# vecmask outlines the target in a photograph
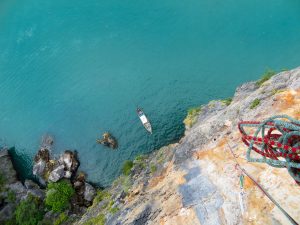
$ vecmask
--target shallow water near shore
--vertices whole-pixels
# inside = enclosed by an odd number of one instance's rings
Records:
[[[268,67],[278,71],[298,66],[300,57],[300,3],[296,1],[273,0],[261,1],[233,1],[189,0],[185,1],[173,0],[160,1],[96,0],[77,1],[55,0],[43,2],[35,0],[1,0],[0,8],[0,145],[16,146],[16,155],[22,163],[21,172],[24,177],[30,175],[33,156],[39,148],[41,137],[46,133],[53,135],[55,139],[53,153],[58,154],[67,149],[74,149],[78,151],[81,163],[80,169],[87,173],[89,180],[105,187],[119,174],[123,161],[153,150],[179,139],[185,131],[182,122],[189,107],[205,104],[210,100],[224,98],[232,96],[236,87],[246,81],[258,79]],[[95,140],[106,131],[110,132],[119,140],[119,150],[111,150],[96,144]],[[142,107],[152,122],[154,134],[149,136],[142,126],[135,112],[137,106]]]

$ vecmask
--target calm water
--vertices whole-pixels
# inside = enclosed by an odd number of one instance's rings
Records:
[[[167,0],[163,1],[133,0],[53,0],[49,1],[29,0],[0,0],[0,129],[1,145],[16,146],[16,153],[25,163],[23,175],[30,175],[31,159],[38,148],[42,134],[48,133],[55,136],[54,154],[58,154],[66,149],[77,149],[81,160],[81,169],[88,173],[90,181],[106,186],[118,175],[123,160],[134,158],[137,154],[149,152],[179,138],[183,132],[182,120],[185,116],[187,108],[205,103],[212,99],[229,97],[234,93],[235,87],[245,81],[257,79],[266,68],[278,69],[298,67],[300,56],[300,3],[296,0],[246,0],[242,1],[234,0]],[[116,152],[95,144],[95,139],[105,131],[110,131],[119,139],[120,147]],[[142,106],[153,122],[154,134],[150,137],[142,127],[135,113],[136,105]]]

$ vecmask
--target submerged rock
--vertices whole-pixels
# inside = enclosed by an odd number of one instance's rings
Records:
[[[115,149],[119,146],[118,145],[116,138],[113,137],[110,133],[106,132],[103,134],[103,138],[102,140],[98,139],[95,141],[98,143],[113,149]]]
[[[54,142],[54,141],[53,137],[49,136],[50,135],[45,135],[42,140],[42,142],[41,147],[44,148],[51,150],[52,146]]]

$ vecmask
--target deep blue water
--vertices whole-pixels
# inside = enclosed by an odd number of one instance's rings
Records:
[[[131,0],[53,0],[49,1],[27,0],[0,0],[0,145],[16,146],[16,153],[25,163],[22,171],[25,176],[30,175],[31,159],[39,146],[41,136],[46,133],[54,135],[55,139],[54,153],[58,154],[66,149],[78,149],[81,162],[81,169],[88,173],[90,181],[107,186],[118,174],[124,160],[133,158],[140,153],[146,153],[178,139],[183,133],[182,121],[185,116],[187,108],[205,103],[209,100],[228,97],[233,94],[236,86],[246,81],[258,79],[266,68],[278,69],[298,67],[300,58],[300,2],[295,0],[248,0],[242,1],[224,0],[167,0],[163,1]],[[120,147],[116,152],[95,144],[95,139],[105,131],[110,131],[119,141]],[[137,105],[143,108],[153,123],[154,134],[150,137],[141,125],[135,113],[135,109]]]

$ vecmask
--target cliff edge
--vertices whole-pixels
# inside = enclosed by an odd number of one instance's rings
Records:
[[[286,170],[272,167],[265,164],[246,162],[246,147],[241,140],[241,136],[237,127],[239,120],[253,120],[260,121],[275,115],[286,114],[300,120],[300,68],[289,71],[285,71],[259,82],[246,83],[238,88],[232,100],[222,101],[213,101],[197,110],[193,126],[186,129],[185,135],[178,144],[174,144],[163,148],[147,156],[139,156],[133,162],[133,168],[126,174],[120,177],[110,188],[98,192],[93,204],[77,224],[120,224],[137,225],[152,224],[171,225],[178,224],[193,225],[200,224],[204,225],[225,224],[290,224],[286,218],[272,202],[246,177],[244,184],[245,194],[244,199],[245,211],[242,215],[239,197],[240,190],[239,179],[240,173],[236,168],[236,164],[230,151],[228,145],[231,146],[240,163],[272,196],[296,221],[300,222],[300,208],[298,204],[300,200],[300,188]]]

